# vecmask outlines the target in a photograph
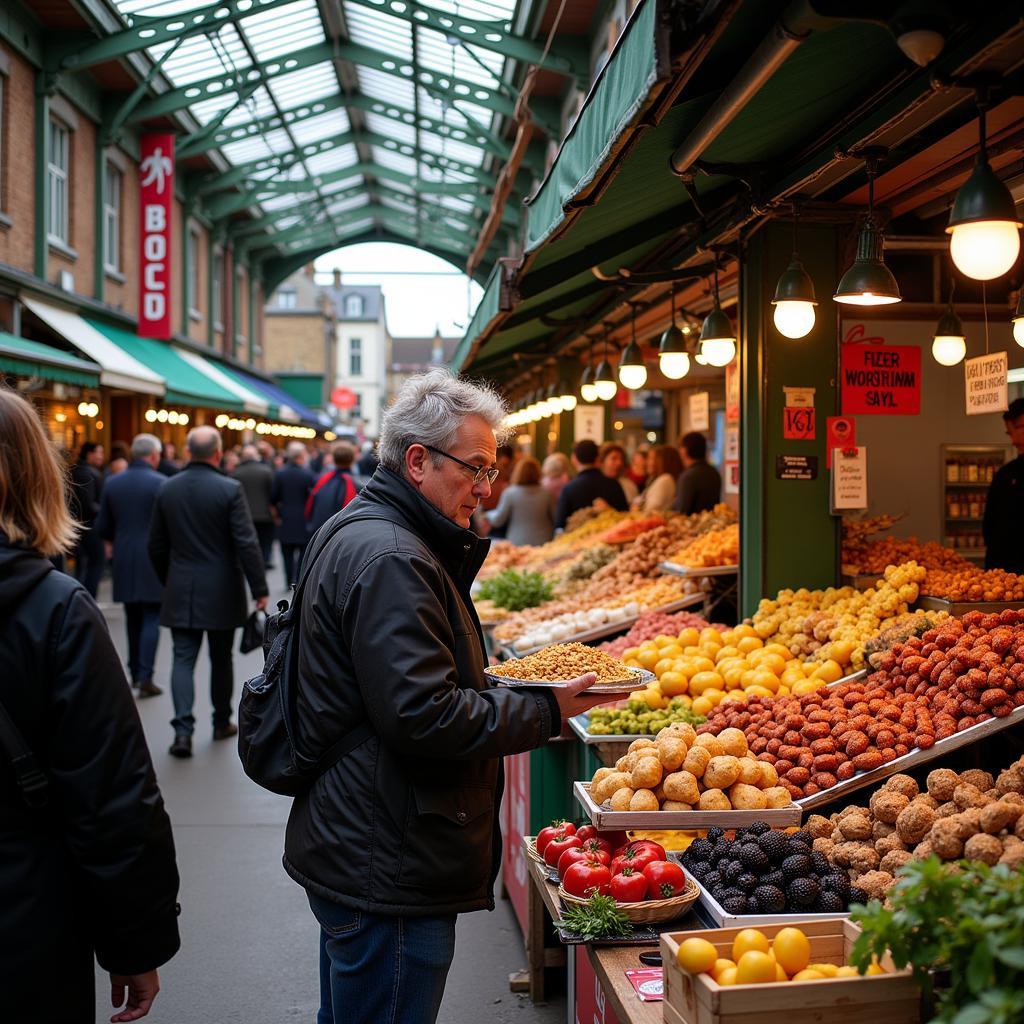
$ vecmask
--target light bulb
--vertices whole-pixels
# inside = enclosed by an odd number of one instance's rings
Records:
[[[686,376],[690,369],[690,362],[689,355],[683,351],[679,353],[662,353],[659,358],[659,367],[662,375],[671,380],[677,380]]]
[[[1024,317],[1013,320],[1013,337],[1016,343],[1024,348]]]
[[[730,338],[720,338],[716,339],[708,339],[702,342],[703,355],[708,364],[717,367],[723,367],[732,361],[735,356],[736,350],[735,340]]]
[[[563,411],[568,412],[574,410],[577,404],[577,397],[573,394],[562,394],[561,400]]]
[[[630,390],[637,390],[643,387],[647,380],[648,374],[646,366],[642,365],[620,365],[618,368],[618,375],[620,381],[624,387]]]
[[[937,335],[933,338],[932,349],[932,355],[938,363],[944,366],[954,366],[964,359],[966,352],[966,345],[965,338],[961,336]]]
[[[708,365],[708,361],[706,357],[702,351],[698,350],[698,351],[695,355],[694,360],[699,366]]]
[[[813,303],[808,301],[783,300],[775,303],[773,317],[775,326],[782,335],[788,338],[797,339],[805,337],[813,328],[815,321],[815,307]]]
[[[615,396],[618,389],[614,380],[601,380],[594,383],[594,387],[596,391],[597,398],[602,401],[611,401]]]
[[[581,384],[580,391],[584,402],[592,403],[598,399],[598,395],[596,386],[592,381],[588,381]]]
[[[1012,222],[995,220],[971,222],[957,225],[951,231],[950,253],[954,264],[965,275],[976,280],[990,280],[1006,274],[1016,262],[1020,249],[1020,239],[1018,227]]]

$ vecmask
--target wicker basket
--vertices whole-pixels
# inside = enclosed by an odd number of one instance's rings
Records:
[[[546,869],[547,866],[542,856],[536,850],[536,836],[526,836],[524,846],[527,854],[531,859]]]
[[[626,915],[632,923],[640,925],[658,924],[674,920],[684,915],[698,899],[700,891],[692,879],[687,878],[687,887],[681,895],[669,899],[659,900],[649,900],[633,903],[618,903],[617,908]],[[564,886],[559,886],[558,895],[565,906],[584,906],[588,900],[567,893]]]

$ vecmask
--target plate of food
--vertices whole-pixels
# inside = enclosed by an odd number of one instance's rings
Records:
[[[646,686],[655,676],[648,670],[628,667],[619,660],[595,648],[579,643],[551,645],[535,653],[519,659],[511,659],[486,670],[485,675],[494,684],[509,687],[557,687],[588,672],[596,673],[597,680],[587,691],[614,694],[627,693]]]

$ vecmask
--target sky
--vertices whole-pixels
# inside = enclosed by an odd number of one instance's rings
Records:
[[[481,287],[467,278],[456,266],[414,247],[387,242],[369,242],[346,247],[321,256],[315,261],[316,279],[319,284],[330,284],[334,268],[341,270],[343,283],[360,284],[379,284],[384,291],[388,330],[393,337],[432,336],[438,326],[443,336],[462,336],[482,293]]]

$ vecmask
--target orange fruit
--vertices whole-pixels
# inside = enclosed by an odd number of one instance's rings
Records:
[[[677,962],[682,969],[692,974],[704,973],[710,970],[719,958],[715,946],[705,939],[693,937],[685,940],[681,943],[677,951]]]
[[[809,941],[804,933],[798,928],[788,927],[780,930],[776,935],[772,944],[772,949],[777,961],[790,976],[794,975],[806,968],[810,960],[811,951]]]
[[[738,966],[739,961],[745,952],[752,950],[768,953],[770,949],[770,943],[766,936],[756,928],[747,928],[740,931],[734,938],[732,949],[733,959]]]
[[[776,963],[773,957],[766,952],[755,949],[750,949],[739,958],[736,969],[736,984],[759,984],[775,982],[777,978]]]

